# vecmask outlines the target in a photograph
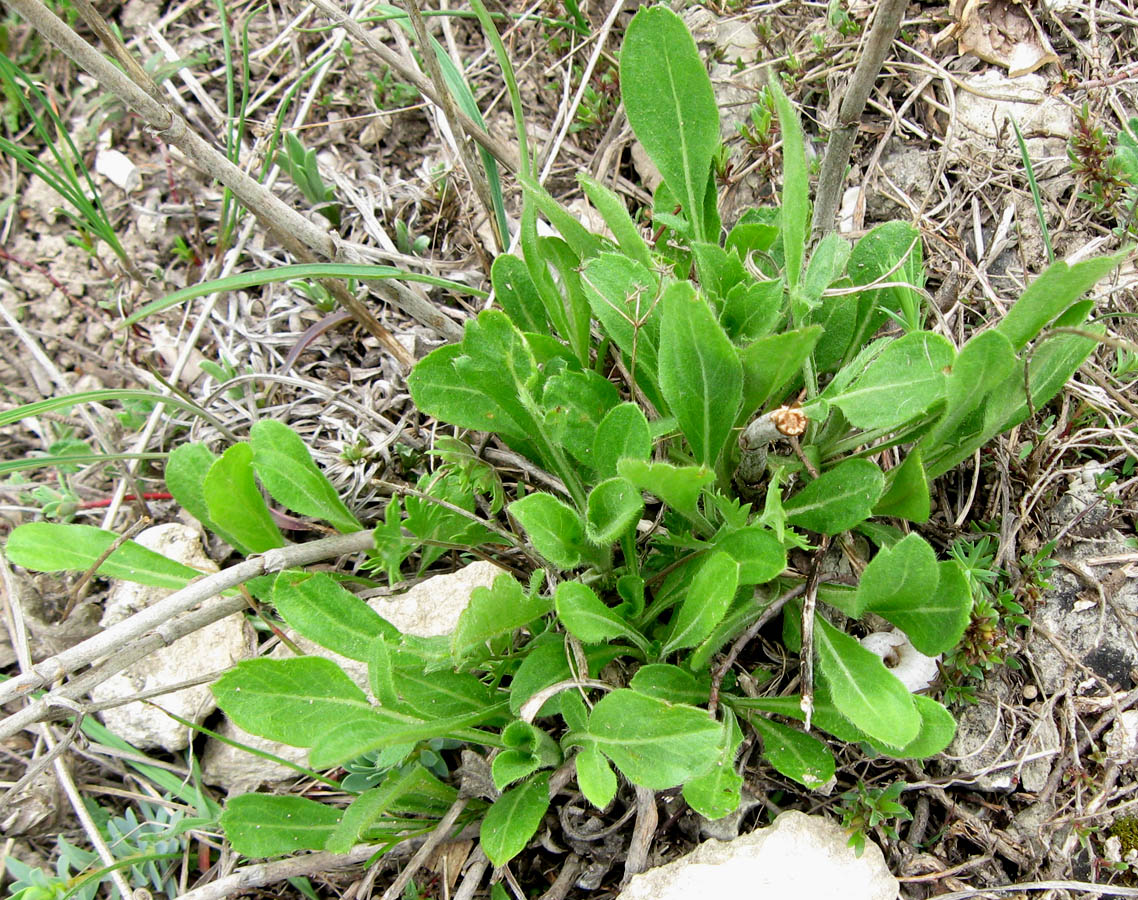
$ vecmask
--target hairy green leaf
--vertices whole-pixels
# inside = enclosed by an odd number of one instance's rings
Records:
[[[912,332],[888,345],[851,387],[829,400],[831,404],[840,408],[851,424],[862,429],[894,428],[921,414],[945,395],[945,373],[955,358],[952,344],[941,336],[931,332]]]
[[[835,759],[823,742],[803,732],[761,716],[754,716],[750,720],[763,741],[763,755],[776,770],[811,790],[819,789],[833,778],[835,771]]]
[[[634,629],[618,615],[616,611],[605,604],[588,586],[576,581],[566,581],[558,585],[555,594],[555,600],[558,617],[569,632],[585,644],[601,643],[623,637],[640,638]]]
[[[607,545],[617,540],[638,522],[645,506],[639,490],[629,481],[619,476],[600,482],[589,494],[586,513],[586,537],[596,545]]]
[[[729,815],[737,809],[740,803],[743,778],[735,769],[735,760],[744,736],[734,714],[728,707],[723,712],[724,719],[722,724],[719,751],[715,764],[706,772],[688,780],[683,787],[683,797],[695,812],[709,819],[719,819]]]
[[[204,484],[207,473],[217,458],[203,443],[194,442],[182,445],[171,451],[167,460],[164,475],[167,488],[180,506],[196,518],[203,526],[223,539],[241,553],[247,555],[253,552],[251,548],[245,546],[235,537],[227,533],[211,520],[204,492]]]
[[[625,402],[611,409],[601,422],[596,431],[593,452],[593,464],[602,478],[609,478],[617,475],[619,460],[629,458],[647,462],[652,452],[652,438],[647,419],[638,404]]]
[[[373,711],[362,690],[332,661],[319,657],[305,656],[279,660],[266,658],[242,661],[221,677],[211,688],[219,706],[238,726],[255,735],[299,747],[311,747],[327,730],[330,723],[371,715]]]
[[[714,467],[733,427],[742,399],[742,368],[738,355],[705,300],[695,293],[689,282],[675,284],[666,290],[662,298],[663,316],[661,331],[659,384],[664,397],[677,419],[698,463]]]
[[[1093,258],[1070,265],[1064,261],[1056,261],[1031,283],[997,326],[997,330],[1009,340],[1015,350],[1019,351],[1053,320],[1057,318],[1100,280],[1116,268],[1132,252],[1129,247],[1111,255]]]
[[[689,517],[698,515],[698,500],[701,490],[715,479],[714,472],[706,467],[688,466],[680,467],[668,463],[646,462],[642,460],[627,458],[618,463],[619,474],[641,489],[655,495],[675,510]]]
[[[550,494],[534,493],[510,504],[509,511],[522,525],[538,553],[562,569],[570,569],[580,565],[586,552],[585,535],[580,516],[570,507]]]
[[[588,737],[633,783],[655,790],[661,790],[681,784],[709,769],[719,757],[721,725],[710,718],[706,711],[689,706],[668,703],[627,689],[618,689],[603,697],[594,708],[588,722]]]
[[[503,866],[523,850],[537,831],[549,805],[549,773],[543,773],[505,792],[488,811],[481,825],[480,840],[483,851],[494,866]]]
[[[715,552],[705,561],[696,574],[674,619],[672,630],[661,652],[661,656],[666,656],[678,650],[697,646],[709,636],[725,615],[733,600],[738,583],[740,565],[727,552]]]
[[[488,644],[494,638],[511,633],[551,611],[552,603],[537,592],[528,596],[521,584],[509,574],[503,573],[496,577],[490,588],[478,587],[472,591],[468,606],[463,610],[451,638],[451,652],[456,665],[466,660],[484,658],[490,654]]]
[[[32,522],[17,527],[11,534],[4,549],[9,562],[42,572],[87,572],[120,538],[115,533],[87,525],[41,522]],[[180,589],[202,573],[128,540],[123,542],[98,566],[99,576],[170,589]]]
[[[745,417],[749,418],[770,400],[777,397],[779,391],[800,374],[804,363],[813,350],[823,332],[822,326],[812,325],[805,328],[767,336],[750,344],[739,352],[743,375],[743,395],[741,411]]]
[[[636,137],[657,166],[673,193],[682,200],[686,212],[694,224],[696,239],[704,240],[718,235],[706,235],[703,220],[703,201],[713,158],[719,144],[719,117],[711,82],[691,36],[682,20],[663,5],[641,8],[628,25],[620,56],[620,84],[626,115]]]
[[[203,483],[203,495],[207,505],[210,519],[252,551],[259,552],[284,546],[285,542],[254,480],[252,447],[246,443],[239,443],[230,447],[212,465]]]
[[[605,810],[614,798],[618,785],[617,778],[606,758],[595,746],[589,745],[581,749],[575,757],[575,763],[578,786],[587,800],[600,810]]]
[[[877,466],[866,459],[847,459],[822,474],[783,504],[788,521],[793,525],[825,534],[835,534],[853,527],[870,516],[884,489],[884,476]]]
[[[321,850],[336,830],[341,818],[341,811],[331,806],[302,797],[285,795],[245,794],[230,799],[220,821],[228,840],[234,851],[248,857],[266,857],[286,854],[300,850]]]
[[[351,659],[367,662],[371,653],[371,645],[375,637],[382,635],[390,640],[398,639],[399,631],[374,611],[367,603],[346,590],[325,573],[320,573],[298,577],[295,572],[282,572],[274,581],[273,602],[282,618],[301,635],[324,647]]]
[[[250,431],[254,468],[259,479],[273,498],[286,507],[298,513],[327,521],[342,534],[362,530],[362,526],[340,498],[337,491],[315,464],[306,445],[289,427],[275,420],[267,419],[255,422]]]
[[[903,746],[917,736],[921,720],[908,690],[885,666],[880,658],[860,645],[857,641],[835,628],[820,616],[816,616],[814,638],[819,672],[824,679],[836,706],[843,716],[872,738],[894,746]]]

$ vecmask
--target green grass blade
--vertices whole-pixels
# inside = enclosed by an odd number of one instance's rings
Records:
[[[166,458],[166,453],[142,453],[96,454],[92,453],[56,456],[45,455],[14,460],[0,461],[0,477],[11,472],[66,465],[78,465],[127,460],[154,460]]]
[[[124,320],[123,327],[128,327],[146,317],[180,303],[212,293],[238,290],[293,279],[316,278],[353,278],[361,280],[378,280],[395,279],[418,282],[481,298],[488,296],[487,292],[456,282],[434,276],[409,272],[394,267],[359,264],[324,263],[308,263],[243,273],[187,287],[145,305]]]
[[[442,45],[432,35],[430,42],[447,87],[459,108],[484,129],[488,129],[475,97],[463,74]],[[500,175],[496,159],[484,148],[479,146],[478,150],[489,185],[494,213],[499,225],[501,235],[508,241],[509,234]],[[393,6],[380,3],[376,8],[396,19],[413,39],[414,35],[406,13]]]
[[[511,101],[511,105],[519,146],[520,174],[525,177],[529,177],[532,171],[532,167],[520,91],[511,61],[491,16],[481,0],[471,0],[471,4],[487,37],[490,42],[502,72]]]
[[[1043,207],[1040,193],[1032,162],[1022,133],[1014,116],[1010,116],[1012,122],[1021,156],[1040,226],[1049,264],[1054,262],[1054,253]]]
[[[229,431],[223,424],[197,405],[174,395],[167,396],[144,390],[120,389],[101,389],[54,397],[20,406],[11,410],[0,412],[0,427],[48,412],[82,403],[104,403],[111,400],[123,400],[130,399],[145,400],[170,406],[184,410],[200,417],[224,432]],[[73,461],[74,457],[65,457]]]

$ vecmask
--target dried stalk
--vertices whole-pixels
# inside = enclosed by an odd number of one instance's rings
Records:
[[[862,52],[840,107],[837,127],[831,132],[823,160],[813,218],[815,241],[832,231],[847,167],[861,116],[890,47],[898,31],[908,0],[883,0],[877,5],[873,23],[863,46]]]
[[[161,643],[167,643],[172,619],[220,593],[258,576],[342,555],[361,552],[373,546],[373,537],[370,531],[361,531],[269,551],[193,583],[145,609],[71,648],[32,666],[27,672],[0,685],[0,704],[22,697],[106,656],[114,654],[107,664],[126,666],[126,644],[152,631],[149,637]],[[22,729],[22,724],[13,728],[11,724],[21,713],[0,721],[0,736],[7,737]],[[244,606],[244,598],[225,598],[234,606],[227,611],[231,612]],[[50,694],[37,702],[43,704],[51,698]]]
[[[440,67],[431,44],[425,21],[416,0],[406,0],[406,6],[420,49],[424,65],[441,102],[441,109],[454,134],[455,146],[476,195],[486,213],[499,253],[504,249],[505,243],[491,198],[490,188],[480,163],[463,137],[456,114],[458,108],[446,84]]]

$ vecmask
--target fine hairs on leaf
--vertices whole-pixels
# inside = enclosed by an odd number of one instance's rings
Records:
[[[724,228],[718,206],[719,112],[706,66],[681,17],[659,4],[635,11],[619,57],[621,96],[633,134],[664,177],[648,208],[632,211],[610,187],[583,175],[579,184],[613,237],[591,233],[537,182],[522,145],[517,252],[493,259],[489,278],[498,304],[468,318],[462,336],[421,358],[407,379],[415,407],[443,427],[414,489],[401,486],[373,522],[341,497],[299,436],[283,422],[261,421],[219,446],[185,443],[171,451],[165,477],[176,502],[240,555],[288,553],[281,517],[362,540],[367,562],[353,572],[288,568],[250,586],[271,620],[327,651],[241,661],[212,687],[219,706],[243,730],[307,750],[312,769],[350,768],[351,804],[256,794],[231,798],[220,821],[234,850],[253,857],[374,843],[378,851],[434,828],[480,823],[480,846],[492,865],[502,867],[532,843],[567,776],[597,810],[632,791],[679,789],[692,810],[711,819],[730,815],[741,802],[740,753],[813,791],[836,775],[834,744],[889,758],[924,758],[943,751],[955,734],[952,713],[933,696],[915,695],[858,638],[883,618],[927,655],[952,653],[973,618],[973,600],[965,570],[930,529],[933,480],[1050,402],[1089,355],[1102,328],[1085,296],[1127,253],[1050,265],[990,327],[957,346],[927,314],[922,235],[909,223],[886,223],[853,240],[831,234],[814,244],[806,134],[793,104],[776,82],[764,92],[782,133],[783,181],[777,205],[749,210]],[[17,565],[181,588],[198,574],[99,528],[32,523],[14,530],[4,552]],[[489,586],[476,589],[451,632],[427,637],[402,632],[387,620],[379,588],[477,558],[499,566]],[[310,153],[294,138],[279,151],[295,183],[318,203],[336,205]],[[517,86],[491,14],[478,2],[476,12],[504,71],[522,140],[526,133]],[[832,539],[854,559],[848,578],[798,560]],[[757,697],[743,689],[762,668],[763,648],[775,644],[787,676]],[[862,794],[850,822],[900,815],[892,793]],[[407,273],[340,264],[303,271],[383,280]],[[459,90],[458,72],[448,65],[433,82],[408,78],[419,91]],[[481,771],[481,790],[456,796],[459,746],[466,778]],[[139,310],[136,318],[195,295],[189,288]],[[461,92],[453,121],[474,117],[478,106]],[[505,231],[500,197],[486,204]]]

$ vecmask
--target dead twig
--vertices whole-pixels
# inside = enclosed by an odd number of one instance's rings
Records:
[[[862,54],[849,84],[839,112],[838,124],[830,136],[823,160],[813,220],[814,239],[818,240],[833,230],[846,169],[857,132],[859,121],[890,47],[899,29],[903,14],[908,5],[907,0],[885,0],[877,5],[874,21],[863,46]]]

